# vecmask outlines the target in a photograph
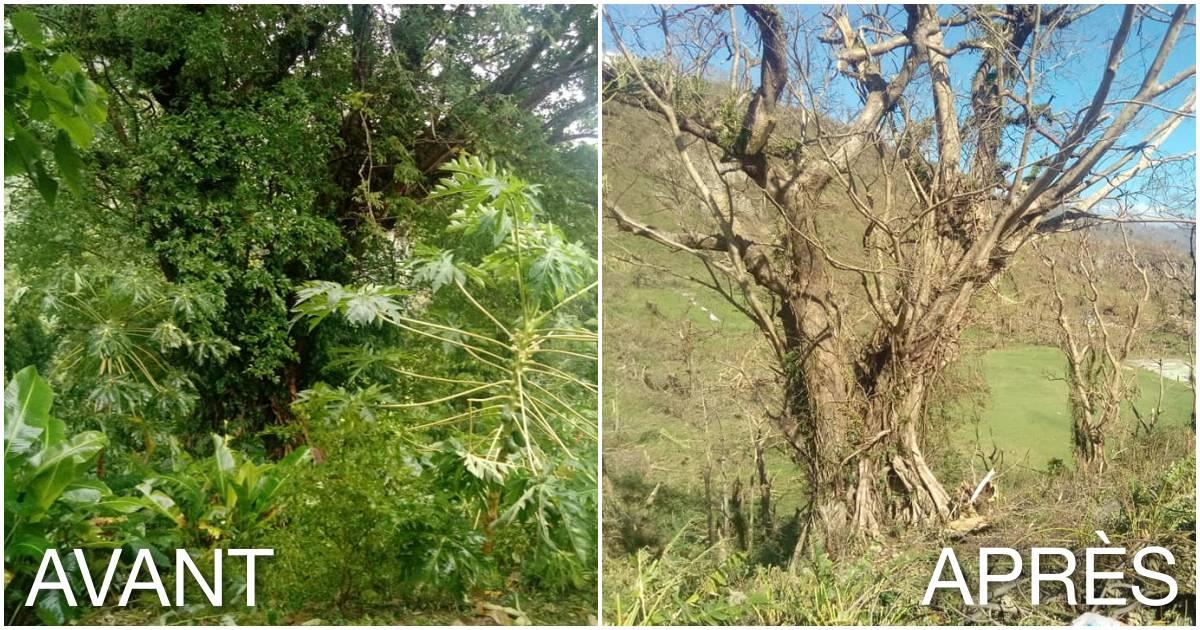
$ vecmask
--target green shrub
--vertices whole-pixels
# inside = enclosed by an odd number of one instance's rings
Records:
[[[464,496],[448,485],[438,466],[439,452],[422,449],[407,442],[395,427],[385,423],[364,423],[313,431],[323,461],[302,471],[287,492],[289,502],[297,506],[265,542],[276,549],[275,562],[266,570],[264,584],[268,604],[295,611],[311,601],[326,601],[344,609],[357,610],[367,606],[423,598],[450,601],[483,576],[494,574],[492,559],[481,553],[485,536],[472,526],[479,512],[470,495]]]
[[[73,566],[74,558],[62,550],[76,548],[117,548],[127,539],[122,527],[127,515],[144,507],[140,502],[114,496],[108,486],[94,476],[92,468],[108,440],[102,433],[91,430],[68,436],[66,423],[50,415],[54,392],[32,366],[20,370],[5,389],[4,487],[5,541],[5,601],[10,610],[15,610],[13,620],[27,621],[23,604],[45,552],[50,549],[58,549],[66,564]],[[55,591],[39,595],[36,605],[36,617],[46,623],[60,624],[77,615],[79,611],[66,605],[62,593]]]
[[[152,508],[176,526],[175,533],[181,546],[191,548],[237,547],[251,545],[279,514],[283,506],[280,500],[280,490],[311,457],[309,449],[304,447],[295,450],[278,462],[258,464],[229,447],[227,437],[212,435],[214,451],[210,458],[196,459],[176,448],[173,454],[173,471],[166,473],[152,473],[137,488]]]

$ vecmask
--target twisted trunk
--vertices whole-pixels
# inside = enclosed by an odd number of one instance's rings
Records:
[[[1077,417],[1074,422],[1072,427],[1074,451],[1077,459],[1084,468],[1097,472],[1103,472],[1106,466],[1106,458],[1104,446],[1103,432],[1096,427],[1081,418]]]
[[[832,291],[831,267],[824,253],[799,230],[812,230],[809,199],[821,191],[828,179],[810,171],[808,176],[773,189],[773,195],[793,227],[785,237],[788,268],[787,295],[778,314],[784,335],[784,406],[777,423],[790,446],[794,461],[804,469],[807,481],[807,521],[793,560],[798,559],[814,536],[827,540],[832,535],[864,539],[876,537],[885,523],[922,523],[948,519],[952,510],[951,498],[926,460],[922,447],[921,425],[930,383],[951,354],[971,291],[970,285],[945,286],[931,281],[945,273],[942,251],[929,245],[922,256],[925,281],[906,286],[909,307],[891,324],[881,321],[876,333],[865,346],[858,346],[841,320],[837,297]]]
[[[877,369],[852,376],[848,352],[837,334],[814,335],[801,324],[829,329],[807,304],[809,318],[782,318],[795,326],[788,338],[797,340],[784,373],[784,412],[777,420],[795,461],[805,470],[808,511],[805,531],[794,553],[794,562],[808,549],[813,538],[828,539],[831,535],[864,539],[876,537],[886,523],[925,523],[949,519],[953,501],[925,458],[921,436],[921,422],[935,366],[908,357],[884,352]],[[784,310],[794,317],[799,304]]]
[[[1105,426],[1111,421],[1116,421],[1119,417],[1120,409],[1119,404],[1120,396],[1114,392],[1110,395],[1113,402],[1098,402],[1092,399],[1092,395],[1079,379],[1083,378],[1073,369],[1070,378],[1074,381],[1072,396],[1072,441],[1075,458],[1083,468],[1095,472],[1104,472],[1107,463],[1105,448]]]

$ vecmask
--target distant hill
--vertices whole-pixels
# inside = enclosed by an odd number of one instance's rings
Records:
[[[1177,252],[1186,256],[1191,252],[1191,229],[1182,225],[1170,224],[1143,224],[1133,223],[1127,225],[1128,232],[1133,239],[1143,243],[1156,245]]]

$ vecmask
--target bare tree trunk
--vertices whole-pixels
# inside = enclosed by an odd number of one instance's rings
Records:
[[[1126,318],[1119,316],[1113,307],[1102,307],[1102,303],[1111,305],[1111,300],[1102,294],[1097,259],[1089,244],[1089,235],[1085,233],[1077,240],[1074,255],[1076,265],[1084,279],[1084,294],[1075,307],[1085,313],[1082,327],[1072,316],[1068,300],[1060,285],[1057,256],[1042,252],[1043,263],[1051,270],[1051,282],[1058,309],[1057,319],[1062,346],[1067,358],[1067,378],[1073,423],[1072,440],[1077,462],[1085,469],[1101,473],[1106,467],[1105,442],[1107,428],[1119,424],[1121,403],[1132,398],[1135,388],[1131,386],[1136,376],[1127,375],[1124,364],[1132,349],[1151,290],[1148,273],[1138,258],[1126,232],[1122,228],[1121,235],[1127,260],[1135,271],[1141,291],[1134,295],[1133,307]],[[1117,336],[1114,324],[1125,318],[1123,335]]]
[[[833,387],[843,385],[812,358],[809,369],[790,372],[786,387],[792,394],[788,400],[801,439],[790,439],[798,462],[806,466],[809,504],[807,528],[793,555],[794,561],[802,557],[813,533],[826,540],[833,536],[863,540],[879,536],[881,527],[888,522],[926,523],[949,519],[953,500],[926,460],[920,440],[920,423],[928,392],[929,366],[915,365],[906,357],[893,357],[876,373],[859,376],[864,379],[839,399],[831,395]],[[863,443],[852,446],[845,441],[846,416],[861,409]],[[871,398],[864,400],[864,392],[870,392]]]
[[[1106,466],[1106,461],[1103,432],[1089,423],[1081,415],[1076,415],[1073,425],[1073,442],[1076,459],[1082,467],[1090,471],[1103,472]]]
[[[919,425],[928,389],[925,375],[912,371],[898,371],[895,376],[887,377],[891,384],[879,383],[880,391],[898,393],[898,397],[877,399],[870,407],[869,433],[866,444],[859,446],[858,477],[853,496],[853,531],[862,534],[877,535],[879,525],[886,521],[918,523],[942,520],[949,518],[952,500],[926,460],[919,438]]]
[[[718,538],[713,510],[711,468],[706,464],[703,472],[704,493],[705,497],[707,540],[710,546],[716,544]]]
[[[754,448],[758,487],[759,491],[759,509],[761,525],[764,532],[771,533],[773,528],[773,522],[771,502],[771,483],[766,470],[765,455],[765,436],[760,426],[756,432]]]
[[[807,529],[842,528],[845,524],[840,517],[845,515],[844,490],[846,479],[841,470],[841,459],[845,456],[846,416],[844,405],[847,401],[845,382],[834,354],[829,348],[821,348],[826,342],[809,344],[806,361],[800,353],[804,350],[797,348],[789,358],[784,379],[784,410],[777,423],[791,450],[792,459],[806,473]],[[807,536],[802,536],[799,547],[805,547]]]

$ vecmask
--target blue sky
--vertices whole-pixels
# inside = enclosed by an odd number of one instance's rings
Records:
[[[1118,5],[1105,5],[1071,25],[1062,34],[1062,46],[1047,59],[1048,76],[1039,89],[1037,101],[1043,102],[1052,96],[1055,111],[1074,111],[1087,103],[1102,74],[1104,61],[1123,8]],[[622,38],[637,56],[656,56],[662,53],[663,39],[652,5],[607,5],[605,10],[611,12],[621,31]],[[1140,79],[1138,71],[1147,67],[1157,51],[1157,44],[1166,28],[1165,23],[1141,19],[1131,34],[1118,78],[1118,98],[1130,95],[1137,85],[1120,85],[1122,77],[1132,82]],[[1167,79],[1196,62],[1195,26],[1186,26],[1160,78]],[[1196,151],[1196,129],[1194,119],[1187,119],[1169,136],[1159,151],[1164,154],[1178,154]],[[968,93],[971,74],[979,56],[973,51],[964,51],[951,59],[951,71],[959,95]],[[852,108],[858,102],[849,79],[838,76],[825,96],[831,105]],[[823,28],[829,22],[820,14],[826,7],[818,5],[794,5],[781,8],[789,20],[810,19]],[[754,30],[743,10],[737,7],[739,35],[756,56]],[[712,76],[727,79],[730,67],[728,53],[722,52],[713,56],[707,65]],[[792,42],[798,50],[809,53],[823,64],[828,60],[829,46],[814,40],[806,49],[798,42]],[[1178,105],[1195,86],[1195,77],[1166,95],[1165,105]],[[1148,111],[1138,125],[1137,130],[1148,130],[1162,120],[1162,114]],[[965,28],[954,28],[946,32],[946,45],[950,46],[971,35]],[[927,89],[928,82],[918,80],[907,93],[914,104],[921,100],[912,98]],[[604,32],[605,54],[618,52],[606,22]],[[723,14],[712,21],[719,32],[729,33],[729,17]],[[883,58],[884,69],[895,68],[902,57],[899,52]],[[848,10],[852,25],[858,25],[862,7],[851,5]],[[687,10],[689,5],[671,7],[673,11]],[[637,23],[654,26],[638,29],[630,26]],[[966,107],[966,99],[959,98],[959,107]],[[955,9],[946,6],[944,13],[948,16]],[[687,55],[677,47],[676,57]],[[1194,159],[1189,169],[1194,179]],[[1188,20],[1195,22],[1194,9]],[[699,11],[712,11],[706,8],[695,8]],[[751,78],[757,82],[757,71]]]

